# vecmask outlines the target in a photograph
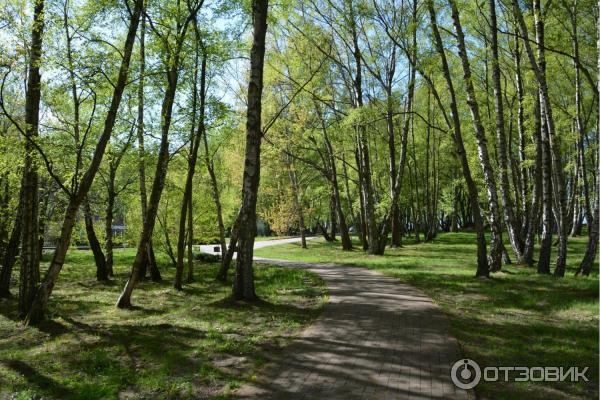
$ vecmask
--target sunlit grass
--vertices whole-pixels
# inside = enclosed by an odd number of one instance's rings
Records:
[[[589,367],[590,383],[483,383],[476,390],[481,397],[495,399],[589,399],[598,397],[598,267],[596,263],[592,278],[573,277],[573,273],[585,251],[586,238],[570,238],[567,276],[563,279],[537,275],[533,269],[518,265],[506,266],[489,280],[475,278],[475,234],[467,233],[440,234],[432,243],[415,244],[411,239],[405,240],[404,247],[397,249],[387,249],[385,256],[370,256],[359,250],[343,252],[339,243],[326,243],[322,239],[310,241],[306,251],[295,243],[261,249],[256,252],[257,256],[313,262],[333,262],[371,268],[396,277],[423,290],[441,306],[450,318],[452,333],[459,341],[465,356],[473,359],[483,366],[572,366]]]
[[[142,282],[133,294],[134,310],[119,310],[114,305],[128,274],[134,255],[133,250],[117,250],[115,254],[115,278],[109,283],[99,283],[94,280],[95,269],[91,253],[86,251],[71,251],[51,300],[47,321],[38,328],[24,328],[15,318],[16,299],[0,302],[0,399],[10,395],[16,398],[95,399],[140,398],[227,398],[227,393],[250,378],[263,361],[262,353],[278,350],[316,317],[324,301],[324,283],[315,275],[305,271],[267,266],[256,266],[256,288],[261,301],[252,305],[229,302],[230,286],[214,282],[217,265],[196,263],[196,281],[179,293],[171,288],[173,269],[163,269],[164,283]]]

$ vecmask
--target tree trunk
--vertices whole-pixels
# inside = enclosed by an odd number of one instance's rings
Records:
[[[222,261],[221,266],[217,275],[216,279],[224,283],[227,279],[228,270],[229,270],[234,253],[237,251],[237,244],[239,233],[240,215],[239,212],[231,229],[230,239],[229,246],[226,252],[222,254]]]
[[[193,210],[193,202],[190,193],[190,197],[188,201],[188,211],[187,234],[187,277],[186,282],[191,284],[194,280],[194,268],[193,245],[194,241]]]
[[[556,204],[556,217],[558,236],[558,243],[555,276],[560,277],[564,276],[566,264],[567,248],[567,233],[566,204],[562,163],[560,153],[559,139],[555,128],[546,75],[544,43],[544,24],[541,18],[540,0],[534,0],[533,4],[536,35],[536,41],[538,45],[538,62],[533,54],[526,25],[518,1],[512,0],[513,8],[520,30],[528,57],[539,86],[542,118],[546,123],[550,150],[550,156],[552,167],[553,194]]]
[[[595,177],[596,195],[594,207],[594,213],[593,218],[589,218],[595,222],[591,223],[588,222],[589,237],[585,255],[578,268],[576,275],[581,274],[585,276],[589,276],[592,267],[598,251],[598,243],[600,239],[599,235],[600,207],[600,171],[596,168]],[[600,92],[600,16],[598,16],[597,25],[597,35],[598,65],[598,73],[597,88],[599,94]],[[597,130],[600,131],[600,102],[598,105],[597,126]],[[600,0],[598,2],[598,6],[600,9]]]
[[[451,100],[450,107],[452,112],[453,134],[457,154],[460,160],[464,177],[467,185],[468,195],[477,235],[477,266],[476,277],[489,277],[489,268],[487,258],[487,254],[483,220],[479,206],[478,193],[476,185],[472,178],[462,136],[458,109],[456,100],[456,96],[443,44],[437,24],[437,20],[434,7],[432,0],[427,0],[427,6],[429,11],[431,24],[434,36],[435,47],[441,59],[443,72]]]
[[[113,266],[113,231],[112,227],[113,223],[114,206],[116,194],[115,187],[116,172],[111,163],[109,166],[109,175],[107,183],[107,200],[105,214],[105,240],[106,262],[106,268],[108,276],[111,277],[114,275]]]
[[[542,139],[542,175],[543,179],[542,204],[542,231],[539,256],[537,269],[540,274],[550,274],[550,262],[552,242],[552,227],[553,223],[552,200],[552,186],[550,152],[548,141],[548,137],[547,126],[543,118],[543,113],[541,113]]]
[[[205,133],[202,137],[204,142],[205,160],[210,179],[213,199],[215,204],[217,219],[219,234],[219,239],[221,250],[221,269],[225,264],[227,248],[225,233],[225,228],[223,220],[222,209],[220,198],[220,193],[217,179],[214,168],[214,163],[209,151],[207,135]],[[227,270],[229,266],[226,267],[222,276],[224,282],[226,279]]]
[[[248,91],[245,161],[243,178],[242,201],[239,218],[239,241],[232,295],[234,299],[252,301],[257,299],[254,286],[253,257],[253,249],[256,232],[256,205],[260,180],[260,154],[262,134],[261,120],[264,60],[267,25],[268,0],[253,0],[252,5],[253,27],[253,41],[250,58],[250,73]]]
[[[12,230],[4,252],[2,255],[0,275],[0,298],[6,298],[10,297],[10,286],[13,268],[20,249],[19,243],[21,239],[23,216],[23,189],[21,189],[19,195],[19,202]]]
[[[297,213],[298,224],[301,238],[301,246],[303,249],[307,249],[304,215],[303,210],[301,205],[299,189],[297,176],[294,165],[293,159],[291,156],[283,154],[286,159],[286,163],[288,170],[292,192],[292,197],[293,203]]]
[[[543,176],[543,151],[542,124],[540,113],[539,95],[534,104],[534,117],[535,125],[533,133],[534,140],[536,147],[536,154],[535,163],[533,171],[533,197],[529,211],[527,225],[527,230],[525,238],[523,256],[523,262],[528,265],[532,266],[534,262],[533,258],[535,241],[535,235],[539,226],[541,206],[542,202],[544,181]]]
[[[25,133],[27,140],[25,144],[25,160],[23,168],[23,190],[22,233],[19,284],[19,297],[18,310],[20,318],[25,318],[33,303],[36,289],[39,279],[39,225],[38,175],[35,148],[32,143],[38,135],[39,123],[39,114],[41,91],[41,80],[40,69],[42,54],[42,46],[44,26],[44,0],[35,0],[34,5],[33,24],[31,33],[30,56],[28,68],[27,87],[25,95]]]
[[[137,130],[138,146],[138,163],[139,185],[141,203],[142,223],[145,224],[145,218],[147,211],[147,202],[146,175],[145,160],[146,156],[144,138],[144,110],[145,98],[144,94],[145,70],[145,42],[146,20],[145,12],[141,15],[140,30],[140,77],[137,96],[138,100]],[[145,279],[148,269],[150,272],[152,281],[156,282],[160,282],[162,278],[155,259],[153,248],[152,239],[150,239],[146,250],[147,254],[140,270],[140,279]]]
[[[329,235],[330,235],[332,241],[337,241],[336,237],[337,229],[337,217],[336,210],[338,206],[336,200],[336,198],[334,194],[334,190],[332,188],[330,196],[330,231]]]
[[[510,195],[510,188],[508,176],[509,167],[508,162],[504,116],[504,109],[502,97],[500,62],[498,48],[496,6],[495,0],[488,1],[490,15],[491,29],[492,71],[494,99],[495,113],[496,135],[500,173],[500,190],[504,213],[504,221],[507,229],[510,242],[517,259],[517,263],[521,263],[524,261],[523,252],[523,242],[520,233],[520,227],[518,224],[512,199]]]
[[[590,203],[590,193],[587,174],[586,158],[584,148],[585,129],[582,117],[582,106],[581,81],[579,65],[579,47],[578,36],[577,13],[577,3],[575,0],[570,15],[572,30],[572,43],[573,49],[575,77],[574,86],[575,84],[575,119],[576,125],[579,135],[577,142],[577,150],[579,166],[581,173],[583,195],[583,204],[587,222],[589,227],[595,223],[593,212]]]
[[[93,218],[88,198],[83,203],[84,211],[84,215],[85,227],[90,248],[92,250],[96,266],[96,277],[98,281],[108,281],[108,271],[105,257],[102,251],[102,248],[94,230]]]
[[[205,108],[206,86],[206,70],[207,56],[204,51],[202,58],[200,76],[200,112],[197,132],[194,134],[193,128],[190,140],[190,153],[188,163],[188,168],[183,197],[179,225],[179,232],[177,244],[177,264],[174,282],[174,287],[178,290],[182,290],[182,279],[184,268],[185,236],[186,226],[186,219],[188,219],[188,207],[191,207],[191,203],[193,180],[199,147],[201,140],[201,136],[205,134]],[[193,119],[196,115],[196,102],[197,100],[196,85],[194,85],[194,92],[192,97]]]
[[[131,295],[140,277],[140,270],[145,260],[158,212],[159,205],[166,178],[169,160],[169,133],[171,125],[173,107],[177,88],[183,41],[190,21],[189,16],[184,24],[177,33],[176,45],[168,57],[167,64],[170,68],[166,73],[167,86],[164,96],[161,109],[161,138],[156,168],[151,193],[137,250],[130,276],[116,304],[117,308],[131,308]],[[190,9],[190,13],[196,13]]]
[[[459,12],[454,0],[450,0],[452,12],[452,18],[458,43],[459,55],[463,70],[463,76],[466,88],[467,101],[470,111],[477,143],[480,163],[483,171],[489,203],[489,222],[492,235],[490,246],[489,263],[489,267],[492,272],[497,271],[501,269],[501,260],[503,248],[501,233],[499,205],[498,203],[496,182],[490,159],[488,154],[487,141],[483,124],[480,116],[479,105],[475,93],[472,77],[471,69],[466,48],[465,39],[460,20]]]

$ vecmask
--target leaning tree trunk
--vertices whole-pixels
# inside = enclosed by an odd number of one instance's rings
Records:
[[[534,0],[533,4],[536,39],[538,46],[538,61],[534,56],[530,42],[527,27],[521,11],[520,5],[517,0],[512,0],[513,9],[530,63],[539,86],[542,120],[546,123],[550,150],[550,156],[552,167],[553,194],[556,204],[556,219],[558,235],[558,244],[556,264],[554,275],[558,277],[564,276],[566,264],[567,250],[567,227],[566,204],[563,171],[560,150],[559,138],[555,127],[546,75],[544,37],[544,24],[541,18],[540,0]]]
[[[224,283],[227,279],[228,270],[229,270],[234,253],[237,251],[237,245],[239,232],[240,220],[240,214],[238,213],[231,229],[230,240],[226,253],[222,253],[222,259],[221,266],[217,274],[216,279]]]
[[[169,55],[167,62],[169,69],[166,73],[167,86],[164,96],[161,109],[161,137],[156,168],[150,197],[142,231],[138,245],[130,276],[116,304],[117,308],[131,308],[131,295],[140,277],[140,272],[145,260],[157,217],[159,205],[165,183],[169,161],[169,134],[172,118],[172,114],[178,82],[182,48],[185,35],[192,15],[191,13],[184,24],[177,33],[176,46]],[[194,19],[195,12],[190,10]]]
[[[201,138],[199,137],[205,134],[205,108],[206,86],[206,70],[207,56],[205,52],[202,57],[200,76],[200,113],[199,117],[198,128],[194,135],[193,129],[190,141],[190,151],[188,163],[188,168],[184,191],[179,224],[179,232],[177,244],[177,259],[176,272],[174,282],[174,287],[178,290],[182,290],[182,279],[184,268],[185,236],[186,226],[186,219],[188,219],[188,207],[191,207],[193,180]],[[196,115],[196,106],[197,96],[195,83],[192,103],[193,111],[193,119]]]
[[[102,251],[102,246],[101,246],[94,229],[93,218],[88,198],[83,203],[84,211],[84,222],[90,248],[92,250],[96,266],[96,277],[98,281],[108,281],[108,271],[105,257]]]
[[[491,272],[501,270],[501,260],[503,248],[501,233],[499,205],[498,203],[496,181],[488,153],[487,142],[485,131],[480,115],[479,106],[476,98],[474,86],[472,80],[472,75],[465,42],[465,37],[462,28],[458,9],[455,0],[450,0],[452,11],[452,17],[458,43],[459,55],[461,60],[463,71],[463,76],[466,88],[467,102],[470,109],[473,125],[478,147],[478,153],[481,166],[483,170],[489,204],[489,220],[492,237],[490,246],[489,265]]]
[[[586,160],[584,148],[585,127],[582,117],[582,104],[581,81],[579,63],[580,54],[579,52],[578,29],[576,13],[577,13],[577,2],[574,2],[573,8],[571,12],[571,22],[573,33],[572,46],[573,46],[575,81],[575,121],[579,136],[577,140],[577,150],[579,166],[581,172],[582,186],[584,198],[583,201],[584,209],[588,226],[596,223],[592,209],[590,199],[590,193],[588,181]]]
[[[253,41],[250,58],[250,73],[248,90],[245,161],[242,192],[242,204],[239,216],[239,242],[233,288],[233,298],[237,300],[244,299],[250,301],[257,299],[254,284],[253,259],[253,249],[256,232],[256,207],[258,191],[260,180],[260,154],[262,134],[261,120],[264,60],[267,25],[268,0],[253,0],[252,5],[253,27]]]
[[[38,288],[26,321],[27,324],[38,324],[42,319],[55,283],[64,264],[66,254],[68,250],[73,227],[79,207],[86,197],[95,176],[98,170],[115,124],[117,114],[127,80],[134,41],[142,9],[143,0],[137,0],[131,13],[130,22],[125,42],[122,62],[118,74],[118,78],[113,90],[113,95],[102,133],[99,138],[93,154],[91,163],[81,179],[78,189],[70,198],[66,210],[60,235],[52,261],[43,281]]]
[[[514,204],[510,195],[510,188],[508,176],[508,163],[505,124],[504,121],[504,109],[502,97],[500,62],[498,47],[497,28],[496,5],[495,0],[488,0],[491,27],[492,72],[494,99],[497,147],[498,151],[498,158],[500,170],[500,188],[501,198],[504,210],[504,219],[511,245],[517,259],[517,263],[523,263],[524,259],[523,250],[523,243],[515,214]]]
[[[207,136],[205,133],[203,136],[205,155],[205,163],[209,174],[212,192],[213,200],[215,204],[219,234],[219,240],[221,251],[221,266],[222,268],[225,264],[227,248],[225,233],[225,228],[223,220],[221,200],[220,199],[220,193],[217,179],[214,167],[214,163],[212,157],[210,156]],[[220,280],[225,281],[228,267],[223,271],[219,271]],[[230,264],[231,259],[230,257],[229,262]],[[233,246],[235,247],[235,242]]]
[[[489,268],[487,258],[483,219],[479,205],[478,193],[476,185],[472,177],[462,137],[460,120],[454,87],[437,22],[437,18],[432,0],[427,0],[427,7],[429,11],[431,24],[434,36],[435,47],[441,59],[442,65],[442,69],[451,101],[450,106],[452,114],[453,136],[457,154],[461,162],[464,177],[467,185],[469,201],[477,235],[477,266],[476,277],[489,277]]]
[[[22,216],[23,204],[23,194],[21,188],[19,195],[19,202],[14,223],[7,245],[5,252],[2,255],[0,275],[0,298],[6,298],[10,297],[10,286],[12,274],[12,270],[20,249],[19,243],[21,239],[22,227],[23,220]]]
[[[593,223],[588,223],[589,235],[588,243],[585,255],[575,275],[581,274],[585,276],[589,275],[598,250],[598,243],[600,239],[598,222],[600,221],[600,171],[596,169],[596,184],[596,195],[594,208]],[[600,92],[600,15],[597,22],[598,35],[597,39],[598,59],[598,73],[597,88],[599,94]],[[600,102],[598,106],[597,125],[597,129],[600,130]],[[600,10],[600,0],[598,0],[598,6]]]
[[[600,197],[600,171],[596,170],[596,197],[594,207],[594,211],[593,220],[596,221],[589,226],[588,242],[585,255],[578,268],[576,275],[580,275],[589,276],[598,251],[598,243],[600,239],[599,230],[599,224],[596,222],[599,221]],[[598,48],[600,49],[600,38]],[[599,68],[600,66],[600,56],[599,58]],[[599,91],[600,89],[600,82],[599,84]]]
[[[33,142],[38,135],[39,123],[39,114],[41,91],[41,80],[40,69],[42,54],[42,46],[44,26],[44,0],[35,0],[34,7],[33,24],[32,28],[25,106],[25,135],[27,139],[25,146],[25,158],[22,183],[23,189],[22,233],[19,283],[19,300],[18,307],[19,317],[24,318],[29,311],[33,303],[39,278],[39,226],[38,173],[36,165],[35,147]]]

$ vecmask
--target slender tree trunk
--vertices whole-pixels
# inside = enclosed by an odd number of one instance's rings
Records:
[[[544,25],[541,14],[541,8],[539,0],[534,0],[533,4],[536,35],[536,41],[538,45],[538,62],[534,56],[529,39],[528,31],[518,1],[512,0],[513,8],[528,57],[539,86],[542,118],[546,122],[549,143],[552,168],[553,194],[556,204],[556,217],[558,236],[558,243],[555,276],[560,277],[564,276],[566,264],[567,250],[567,236],[566,203],[562,162],[561,160],[559,139],[555,127],[546,75],[544,44]]]
[[[358,142],[357,141],[355,152],[354,152],[358,175],[358,188],[360,212],[359,213],[359,229],[361,233],[361,242],[363,250],[368,250],[369,246],[369,240],[368,236],[366,220],[365,203],[365,195],[362,183],[363,178],[362,177],[363,173],[359,153]]]
[[[553,223],[552,198],[552,168],[550,159],[547,126],[543,117],[543,113],[541,113],[542,127],[542,174],[543,178],[542,207],[542,231],[539,256],[537,269],[539,274],[550,274],[550,262],[552,242],[552,227]]]
[[[455,92],[443,44],[437,23],[436,14],[432,0],[427,0],[427,6],[429,11],[431,24],[434,36],[435,47],[441,59],[442,69],[451,101],[450,106],[452,112],[453,134],[457,154],[461,162],[464,177],[467,185],[468,195],[477,235],[477,269],[476,276],[481,277],[489,277],[489,268],[487,258],[487,254],[483,220],[479,206],[478,193],[477,188],[471,174],[462,137],[461,128]]]
[[[524,243],[523,254],[523,261],[527,264],[529,261],[527,251],[527,236],[530,229],[528,224],[532,221],[530,217],[531,213],[535,213],[529,205],[529,180],[528,171],[525,165],[526,157],[525,151],[526,145],[525,119],[524,102],[524,94],[523,79],[521,71],[521,53],[519,45],[520,39],[516,36],[514,55],[516,72],[515,76],[517,95],[518,106],[517,115],[517,125],[519,145],[518,159],[519,161],[518,174],[521,184],[521,190],[519,194],[521,204],[522,220],[524,224],[522,235]],[[534,182],[533,196],[532,203],[535,203],[537,186],[537,182]],[[538,131],[533,133],[536,135]]]
[[[600,170],[596,169],[595,176],[596,195],[594,203],[594,213],[593,218],[588,218],[594,221],[593,223],[588,223],[589,237],[585,255],[578,268],[576,275],[581,274],[585,276],[589,275],[598,251],[598,243],[600,239],[599,231],[600,211]],[[598,58],[597,63],[598,70],[597,88],[599,94],[600,92],[600,14],[597,21],[597,42]],[[598,105],[597,126],[597,130],[600,131],[600,101]],[[600,10],[600,0],[598,0],[598,6]]]
[[[188,207],[191,207],[191,199],[193,180],[199,147],[201,140],[201,136],[205,134],[205,108],[206,86],[206,70],[207,56],[204,51],[202,58],[200,76],[200,112],[197,132],[194,134],[193,129],[190,141],[190,152],[188,164],[188,168],[183,197],[179,226],[179,233],[177,245],[177,263],[174,286],[178,290],[182,290],[182,279],[184,268],[185,236]],[[194,88],[192,104],[194,110],[193,116],[195,119],[195,114],[197,94]]]
[[[193,213],[193,208],[192,193],[189,194],[188,205],[187,238],[187,262],[188,266],[187,273],[187,278],[186,282],[191,284],[194,280],[194,270],[193,247],[194,238]]]
[[[14,223],[11,233],[1,260],[0,279],[0,298],[6,298],[10,297],[10,286],[12,274],[12,270],[20,249],[19,243],[21,238],[23,219],[22,213],[23,207],[23,188],[21,188],[19,195],[19,203],[18,205]]]
[[[233,299],[252,301],[257,299],[254,286],[253,250],[256,233],[256,206],[260,177],[260,156],[262,133],[261,119],[263,80],[263,72],[265,49],[265,42],[267,27],[268,0],[253,0],[252,5],[253,27],[253,41],[250,58],[250,75],[248,89],[248,98],[246,134],[245,164],[243,177],[242,202],[239,218],[239,242],[233,288]]]
[[[579,50],[577,17],[577,1],[574,1],[570,16],[573,33],[572,34],[572,43],[574,59],[575,81],[574,79],[575,91],[575,121],[578,133],[577,148],[578,161],[581,174],[583,194],[583,203],[588,227],[595,223],[593,212],[590,201],[590,193],[588,181],[586,160],[584,147],[585,129],[582,117],[582,104],[581,83],[580,70],[578,66],[580,57]]]
[[[337,169],[332,145],[324,126],[323,127],[324,138],[329,160],[330,168],[330,179],[333,195],[333,200],[335,203],[337,213],[339,220],[339,227],[342,244],[342,249],[346,251],[352,250],[353,248],[345,216],[342,207],[338,181]]]
[[[292,198],[293,202],[297,215],[298,223],[301,239],[301,246],[304,250],[307,248],[304,215],[303,210],[301,205],[299,189],[297,176],[294,165],[293,158],[285,153],[283,157],[286,157],[286,164],[290,181],[292,192]]]
[[[164,186],[169,162],[169,133],[171,125],[173,107],[178,83],[182,49],[184,37],[192,17],[195,18],[195,11],[190,10],[190,14],[183,25],[177,33],[176,45],[168,57],[167,64],[170,68],[166,73],[167,88],[165,92],[161,109],[161,138],[156,168],[150,197],[138,246],[136,256],[133,263],[131,274],[116,304],[118,308],[131,308],[131,295],[140,277],[140,270],[145,261],[147,251],[152,235],[157,217],[160,200]]]
[[[217,219],[219,234],[219,239],[221,250],[221,269],[225,264],[227,248],[225,233],[225,228],[223,220],[222,209],[220,198],[220,193],[217,179],[214,168],[214,163],[209,151],[207,135],[205,133],[202,137],[204,142],[205,158],[205,162],[209,174],[212,192],[213,200],[215,204]],[[229,267],[227,266],[222,280],[226,281],[226,271]]]
[[[531,266],[535,263],[533,259],[535,240],[535,234],[539,228],[540,215],[543,193],[543,156],[542,122],[540,112],[539,96],[534,104],[534,118],[535,124],[533,134],[534,140],[536,147],[536,152],[535,163],[533,171],[533,196],[529,210],[527,226],[527,230],[524,243],[523,262]]]
[[[227,249],[226,253],[223,253],[221,266],[217,275],[216,279],[222,282],[226,282],[228,273],[234,253],[237,251],[237,245],[239,233],[240,219],[240,215],[239,212],[231,229],[229,246]]]
[[[35,140],[39,133],[39,114],[41,91],[41,80],[40,69],[42,54],[42,46],[44,26],[44,0],[35,0],[34,5],[33,24],[31,34],[30,53],[25,104],[25,134],[27,138],[25,145],[25,158],[22,183],[23,189],[22,233],[19,284],[19,297],[18,310],[20,318],[25,318],[33,303],[36,289],[39,279],[39,212],[38,188],[39,184],[38,172],[36,164],[36,150],[31,141]]]
[[[101,246],[94,229],[93,217],[88,199],[86,199],[83,204],[84,210],[84,215],[85,227],[90,248],[92,250],[96,266],[96,277],[98,281],[108,281],[108,273],[105,256],[103,254]]]
[[[107,200],[105,214],[105,240],[106,262],[106,268],[108,276],[111,277],[114,275],[113,266],[113,231],[112,227],[113,223],[114,206],[116,194],[115,189],[116,170],[111,163],[109,166],[109,175],[107,183],[108,184],[107,191]]]
[[[502,97],[500,62],[498,48],[496,6],[495,0],[488,1],[490,15],[491,29],[492,71],[495,113],[496,135],[500,173],[500,190],[504,213],[504,221],[507,229],[510,242],[517,259],[517,263],[521,263],[524,261],[523,252],[523,242],[520,233],[520,227],[516,218],[514,206],[510,193],[510,188],[508,176],[508,171],[509,167],[508,162],[504,116],[504,107]]]
[[[450,0],[450,4],[452,9],[452,17],[458,42],[459,54],[461,61],[464,75],[463,76],[466,88],[467,102],[470,109],[473,125],[478,147],[478,153],[480,162],[484,175],[489,204],[489,222],[492,233],[492,237],[490,246],[489,265],[491,272],[501,270],[501,260],[503,248],[501,233],[499,205],[498,203],[496,182],[490,159],[488,154],[487,141],[483,124],[480,116],[479,105],[475,95],[475,91],[472,80],[472,74],[465,43],[465,39],[460,20],[459,12],[454,0]]]
[[[138,99],[137,131],[138,147],[138,168],[142,218],[142,224],[145,225],[145,219],[147,212],[146,170],[145,163],[146,155],[144,139],[144,131],[145,127],[144,120],[144,110],[145,98],[144,93],[145,73],[145,42],[146,20],[145,12],[141,15],[140,30],[140,38],[139,42],[140,46],[139,50],[140,52],[140,78],[137,95]],[[152,238],[148,243],[144,260],[140,269],[140,279],[145,279],[148,270],[150,270],[151,278],[154,282],[160,282],[162,278],[155,259],[153,248]]]
[[[330,232],[329,234],[332,240],[333,241],[337,241],[336,237],[337,229],[337,216],[336,211],[337,207],[336,198],[334,194],[334,190],[332,188],[330,196],[330,227],[329,225]]]

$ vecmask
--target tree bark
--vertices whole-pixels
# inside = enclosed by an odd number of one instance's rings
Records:
[[[541,206],[543,194],[543,154],[542,123],[540,113],[539,96],[534,104],[534,118],[535,124],[533,134],[534,141],[536,146],[536,151],[535,164],[533,170],[533,196],[527,217],[527,229],[524,242],[523,261],[526,264],[531,266],[535,263],[533,259],[535,240],[535,235],[539,226]]]
[[[222,212],[222,207],[220,197],[220,192],[216,175],[214,168],[214,163],[213,158],[210,156],[207,135],[205,133],[202,137],[204,142],[205,158],[205,163],[209,174],[212,192],[213,200],[215,204],[217,219],[219,234],[219,239],[221,250],[221,269],[225,264],[227,251],[227,247],[225,233],[225,229]],[[222,276],[222,281],[225,281],[228,267],[228,265]],[[222,270],[218,273],[221,274]]]
[[[177,264],[174,282],[174,287],[178,290],[182,290],[182,279],[184,268],[185,236],[186,226],[186,219],[188,219],[188,207],[191,207],[191,200],[193,181],[198,153],[202,135],[205,135],[206,74],[207,54],[203,52],[201,64],[200,77],[200,112],[197,131],[192,130],[190,141],[190,153],[188,163],[188,168],[183,197],[179,225],[179,232],[177,244]],[[194,90],[192,102],[193,112],[193,117],[195,119],[197,95],[194,84]]]
[[[307,249],[306,236],[306,231],[303,211],[300,198],[300,194],[297,175],[292,157],[284,153],[284,157],[286,157],[286,164],[290,181],[292,192],[292,198],[293,202],[297,215],[298,223],[301,239],[301,246],[303,249]]]
[[[19,243],[21,239],[23,216],[23,188],[21,188],[19,195],[19,202],[15,219],[9,239],[7,243],[6,248],[2,256],[0,274],[0,298],[7,298],[11,296],[10,290],[10,286],[13,268],[20,250]]]
[[[92,250],[96,266],[96,277],[98,281],[108,281],[108,271],[105,257],[102,251],[102,248],[94,230],[93,218],[88,198],[83,203],[84,211],[84,222],[90,248]]]
[[[462,137],[460,121],[455,92],[445,52],[437,23],[437,18],[432,0],[427,0],[427,5],[434,37],[435,46],[441,60],[442,65],[442,69],[451,101],[450,105],[452,116],[453,137],[455,144],[457,154],[461,162],[462,171],[467,185],[468,195],[477,235],[477,266],[476,277],[489,277],[489,268],[487,258],[487,254],[483,220],[479,204],[477,188],[471,174]]]
[[[600,207],[600,171],[596,168],[595,177],[596,195],[594,207],[594,214],[592,219],[594,223],[588,223],[589,234],[588,243],[584,257],[580,264],[576,274],[577,275],[581,274],[585,276],[589,275],[598,251],[598,243],[600,239],[599,235]],[[599,94],[600,92],[600,14],[597,21],[597,42],[598,58],[597,62],[598,71],[597,88]],[[597,126],[597,130],[600,130],[600,101],[598,105]],[[598,2],[598,6],[600,9],[600,0]]]
[[[510,242],[517,259],[517,263],[523,263],[524,259],[523,252],[523,242],[520,233],[520,227],[516,218],[514,206],[510,193],[510,188],[508,176],[508,171],[509,167],[508,162],[505,125],[504,118],[504,107],[502,97],[502,93],[500,63],[498,48],[496,6],[495,0],[488,0],[489,5],[492,60],[492,74],[494,98],[496,135],[500,173],[500,190],[504,213],[504,221],[507,229]]]
[[[556,218],[558,237],[558,244],[556,266],[554,275],[558,277],[564,276],[566,264],[567,250],[567,234],[566,205],[563,170],[557,133],[555,128],[553,115],[546,75],[544,44],[544,24],[542,20],[540,1],[534,0],[533,4],[536,35],[536,41],[538,45],[538,61],[534,56],[529,39],[528,31],[518,1],[512,0],[513,9],[530,63],[539,86],[542,118],[546,122],[552,168],[553,194],[556,204]]]
[[[34,5],[33,24],[31,33],[30,56],[28,68],[27,87],[25,95],[25,134],[27,138],[25,145],[25,158],[22,183],[23,191],[22,232],[19,283],[19,295],[18,312],[20,318],[25,318],[33,303],[39,278],[39,208],[38,191],[39,181],[36,163],[36,151],[32,141],[39,135],[39,113],[41,93],[41,80],[40,69],[42,54],[42,47],[45,18],[44,13],[44,0],[35,0]]]
[[[497,187],[494,173],[488,153],[487,140],[479,109],[479,105],[475,95],[475,91],[472,79],[471,69],[466,48],[465,39],[460,20],[459,12],[454,0],[449,0],[452,11],[452,18],[458,43],[459,55],[463,70],[463,77],[466,87],[467,103],[471,112],[471,116],[478,148],[478,154],[484,177],[488,197],[489,207],[489,222],[492,235],[490,246],[489,263],[489,267],[492,272],[501,270],[501,261],[503,248],[500,221],[500,214],[497,193]]]
[[[145,98],[144,94],[145,70],[145,42],[146,20],[145,13],[142,13],[140,24],[140,38],[139,42],[140,46],[139,50],[140,52],[140,77],[137,96],[138,98],[137,132],[138,144],[138,163],[139,187],[141,203],[142,223],[145,224],[145,218],[147,210],[146,170],[145,163],[146,153],[144,139],[144,131],[145,127],[144,120],[144,110]],[[140,270],[140,279],[145,279],[148,269],[150,272],[152,281],[156,282],[160,282],[162,278],[155,259],[154,255],[152,239],[150,239],[146,252],[146,256]]]
[[[192,18],[195,18],[196,10],[191,10],[183,25],[178,25],[176,44],[167,57],[168,70],[166,74],[167,87],[165,91],[161,109],[161,138],[156,168],[151,193],[137,250],[130,276],[116,304],[117,308],[131,308],[131,295],[140,277],[140,270],[145,260],[158,212],[159,205],[166,178],[169,160],[169,133],[171,125],[173,107],[178,83],[181,58],[181,52],[186,31]]]
[[[239,218],[239,241],[232,295],[234,299],[252,301],[257,299],[254,284],[253,257],[253,249],[256,232],[256,205],[260,180],[260,157],[262,133],[261,118],[263,82],[263,72],[267,26],[268,0],[252,0],[253,40],[250,58],[250,73],[248,90],[245,161],[243,178],[242,201]]]

